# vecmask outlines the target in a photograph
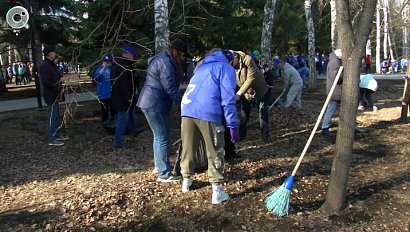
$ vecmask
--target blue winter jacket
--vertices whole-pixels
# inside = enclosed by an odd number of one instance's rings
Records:
[[[102,74],[100,74],[100,71],[103,67],[103,65],[100,65],[94,73],[93,77],[94,79],[97,83],[97,95],[98,99],[102,100],[103,99],[107,99],[111,98],[111,94],[110,71],[110,67],[106,68]]]
[[[141,91],[138,99],[137,106],[143,109],[147,109],[164,114],[170,114],[173,100],[174,101],[179,104],[181,100],[181,94],[179,91],[179,84],[176,77],[176,67],[169,51],[165,49],[148,60],[148,65],[145,83]]]
[[[228,128],[238,128],[237,114],[235,102],[236,75],[233,67],[229,64],[227,59],[221,51],[217,51],[205,57],[201,65],[196,70],[186,90],[181,102],[181,116],[190,117],[216,123],[221,125],[224,116],[227,123]]]

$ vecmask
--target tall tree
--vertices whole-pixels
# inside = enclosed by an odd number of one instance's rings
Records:
[[[267,0],[264,7],[264,17],[262,31],[261,42],[261,63],[263,64],[267,64],[271,67],[271,57],[272,37],[272,33],[274,24],[275,8],[277,0]]]
[[[358,92],[358,79],[360,72],[361,60],[365,51],[366,42],[371,30],[370,24],[373,20],[377,0],[363,0],[362,8],[358,9],[352,8],[349,0],[336,0],[337,17],[338,37],[343,58],[344,73],[340,115],[337,137],[336,139],[335,152],[330,177],[330,182],[328,188],[326,199],[322,207],[324,211],[330,214],[338,213],[344,208],[349,171],[352,157],[353,145],[356,123]],[[353,19],[352,13],[355,13],[358,17]],[[354,10],[358,12],[350,12]]]
[[[305,13],[307,25],[308,33],[308,64],[314,64],[315,62],[315,58],[314,60],[315,54],[315,30],[311,10],[312,0],[305,0]],[[309,72],[309,76],[308,87],[311,88],[315,86],[316,78],[317,80],[316,71],[316,66],[314,65],[310,65]]]
[[[381,72],[381,61],[380,57],[381,47],[381,22],[380,11],[381,5],[380,0],[378,0],[376,8],[376,52],[375,56],[376,60],[376,73],[380,74]]]
[[[163,49],[167,47],[168,47],[170,38],[169,26],[168,5],[168,0],[156,0],[154,1],[155,23],[155,51],[158,52]]]
[[[333,50],[337,49],[339,45],[338,44],[338,37],[336,25],[336,13],[337,15],[336,6],[336,0],[330,0],[331,12],[331,44],[332,50]]]

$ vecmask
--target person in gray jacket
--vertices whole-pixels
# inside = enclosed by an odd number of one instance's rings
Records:
[[[302,105],[301,102],[301,98],[303,86],[303,81],[299,73],[293,66],[286,62],[286,59],[284,55],[281,60],[281,68],[282,70],[281,75],[283,82],[284,86],[284,90],[285,94],[287,91],[286,102],[282,105],[284,108],[288,108],[291,106],[295,107],[297,109],[301,109]]]
[[[342,88],[343,80],[343,76],[341,76],[338,81],[330,100],[323,118],[322,127],[322,135],[326,136],[329,135],[329,128],[333,117],[336,112],[341,101]],[[326,89],[326,93],[328,94],[336,78],[339,69],[342,64],[342,53],[340,49],[336,49],[332,54],[330,54],[327,68]]]

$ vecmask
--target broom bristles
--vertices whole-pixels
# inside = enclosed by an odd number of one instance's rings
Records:
[[[265,200],[265,205],[268,211],[272,213],[276,214],[281,217],[283,216],[287,216],[288,214],[289,203],[291,192],[290,190],[286,189],[284,185],[282,185],[274,191],[268,195],[268,196]]]
[[[289,204],[291,192],[293,186],[294,180],[294,176],[289,176],[281,186],[274,191],[269,194],[265,200],[265,205],[269,212],[276,214],[279,216],[287,216],[288,214]]]

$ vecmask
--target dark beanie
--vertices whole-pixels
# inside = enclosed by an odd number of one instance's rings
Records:
[[[47,56],[49,53],[57,51],[55,50],[57,49],[53,46],[48,45],[43,48],[43,52],[44,56]]]

